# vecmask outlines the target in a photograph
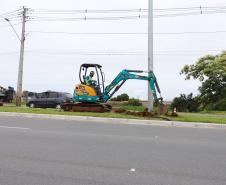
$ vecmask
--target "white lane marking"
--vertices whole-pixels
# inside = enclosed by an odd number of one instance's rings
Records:
[[[135,168],[132,168],[128,171],[133,172],[137,171],[136,170]]]
[[[0,126],[0,128],[10,129],[14,129],[27,130],[32,130],[30,128],[20,127],[14,127],[4,126]]]

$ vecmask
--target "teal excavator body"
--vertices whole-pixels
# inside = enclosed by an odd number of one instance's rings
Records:
[[[105,76],[102,70],[102,66],[98,64],[81,64],[79,75],[81,84],[76,85],[74,91],[73,102],[63,104],[63,109],[66,111],[73,111],[78,112],[76,111],[89,112],[105,112],[110,110],[111,106],[106,103],[122,86],[127,80],[140,80],[147,81],[151,90],[153,97],[155,101],[162,101],[161,92],[155,76],[152,71],[145,72],[140,70],[129,70],[125,69],[120,72],[109,85],[105,87],[104,84],[105,80]],[[96,79],[97,77],[96,84],[99,92],[97,93],[94,87],[91,87],[86,84],[86,78],[90,69],[96,72]],[[147,75],[141,75],[146,74]]]

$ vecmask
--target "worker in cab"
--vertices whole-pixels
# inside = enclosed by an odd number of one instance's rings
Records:
[[[93,78],[95,74],[94,70],[93,72],[92,70],[88,76],[86,76],[85,80],[85,84],[95,89],[96,92],[99,96],[101,93],[99,86],[97,85],[97,81],[95,80],[93,80]]]
[[[89,75],[87,77],[86,75],[85,81],[86,85],[95,87],[96,85],[97,87],[96,83],[95,79],[94,81],[93,78],[95,74],[94,71],[91,71]]]

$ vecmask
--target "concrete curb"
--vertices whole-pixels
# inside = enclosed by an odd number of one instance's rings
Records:
[[[158,126],[173,127],[177,127],[196,128],[207,128],[222,129],[226,129],[226,124],[208,123],[188,122],[167,121],[149,120],[128,119],[114,118],[91,117],[89,116],[73,116],[61,115],[41,114],[24,113],[4,112],[0,112],[0,116],[13,116],[31,118],[50,119],[62,120],[81,121],[99,122],[103,123],[120,124],[141,125]]]

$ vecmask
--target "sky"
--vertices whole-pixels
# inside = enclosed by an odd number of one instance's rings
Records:
[[[65,22],[52,22],[30,21],[26,22],[26,34],[24,64],[23,89],[31,91],[40,92],[48,90],[53,90],[73,93],[74,86],[79,82],[78,74],[79,70],[79,66],[83,63],[97,63],[103,66],[106,78],[106,85],[108,85],[121,70],[128,69],[147,70],[147,54],[148,48],[147,35],[143,34],[131,35],[132,34],[98,35],[60,34],[52,33],[39,33],[42,32],[70,32],[74,33],[101,32],[127,32],[146,33],[148,28],[147,19],[136,19],[132,20],[85,20]],[[157,77],[162,93],[164,100],[171,100],[175,97],[183,93],[187,94],[191,92],[197,94],[200,83],[195,80],[184,81],[184,76],[179,74],[184,65],[193,64],[201,57],[207,54],[217,54],[226,49],[226,33],[221,33],[212,34],[154,34],[154,72]],[[142,0],[68,0],[61,1],[53,0],[0,0],[0,15],[6,12],[12,11],[24,6],[33,9],[51,9],[89,10],[96,9],[100,10],[105,9],[148,9],[148,0]],[[154,33],[196,32],[212,32],[226,30],[226,26],[225,21],[226,13],[217,14],[154,18]],[[16,87],[20,44],[16,36],[6,22],[0,16],[0,86],[6,87],[11,86]],[[154,9],[202,6],[226,6],[225,1],[221,0],[171,0],[169,1],[163,0],[154,1]],[[129,80],[116,94],[127,93],[132,97],[143,99],[147,99],[147,81]],[[121,52],[134,53],[130,55],[76,55],[72,52],[83,53],[104,52],[108,53]],[[16,31],[21,35],[21,23],[15,26]]]

